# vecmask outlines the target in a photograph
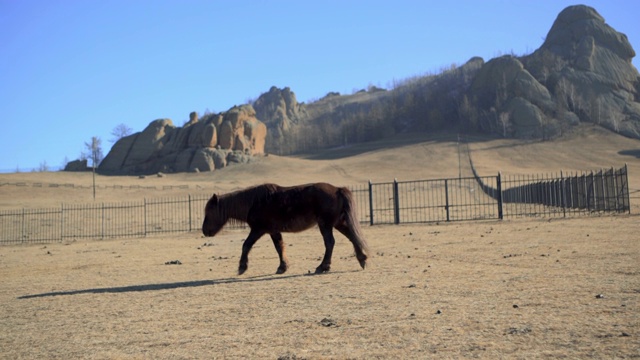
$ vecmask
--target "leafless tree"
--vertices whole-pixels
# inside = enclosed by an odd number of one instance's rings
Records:
[[[48,172],[50,170],[48,165],[46,161],[46,160],[42,162],[41,162],[38,168],[38,172]]]
[[[126,125],[122,123],[121,123],[114,128],[111,133],[113,137],[109,140],[112,144],[116,142],[122,138],[132,134],[132,129]]]
[[[509,113],[505,112],[501,112],[499,116],[499,120],[502,126],[503,133],[503,137],[507,138],[507,131],[509,128],[509,117],[510,117]]]
[[[101,146],[101,140],[99,137],[93,136],[90,142],[85,142],[85,151],[82,152],[80,159],[83,160],[90,160],[93,168],[97,167],[103,158],[103,154]]]

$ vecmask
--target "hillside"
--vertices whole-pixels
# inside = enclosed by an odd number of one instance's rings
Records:
[[[382,140],[290,157],[272,155],[260,157],[251,163],[230,166],[215,172],[166,174],[162,177],[152,176],[96,176],[97,191],[96,202],[134,201],[143,199],[229,191],[264,182],[274,182],[286,185],[323,181],[344,185],[358,185],[368,181],[381,182],[385,181],[459,177],[457,134],[442,132],[433,134],[401,134]],[[524,174],[587,170],[622,166],[628,162],[631,190],[640,190],[640,162],[638,156],[640,141],[624,137],[591,125],[583,125],[561,138],[551,141],[504,139],[488,136],[471,138],[469,144],[475,166],[482,175],[493,175],[500,171],[506,174]],[[47,173],[28,173],[0,174],[0,209],[58,207],[63,203],[92,203],[92,173],[51,172]],[[463,152],[461,159],[462,176],[472,176]]]
[[[177,127],[168,119],[155,120],[143,131],[117,141],[98,169],[101,174],[122,175],[212,171],[221,169],[230,164],[253,162],[263,153],[281,155],[300,154],[370,142],[404,134],[424,133],[453,132],[475,137],[480,135],[508,139],[547,140],[561,137],[580,124],[593,124],[630,138],[640,138],[640,74],[630,61],[637,55],[625,35],[616,31],[595,9],[584,5],[569,6],[558,15],[541,47],[530,54],[521,56],[507,55],[488,60],[476,56],[460,66],[452,66],[438,74],[419,76],[394,83],[392,89],[383,89],[373,86],[348,95],[331,92],[320,99],[307,103],[299,103],[292,89],[272,87],[249,104],[237,106],[218,114],[206,114],[200,118],[195,112],[191,112],[189,122],[182,127]]]
[[[593,8],[581,5],[567,7],[560,13],[548,33],[544,44],[529,55],[507,55],[487,60],[475,57],[460,66],[453,66],[439,74],[415,77],[398,83],[388,90],[371,87],[351,95],[332,93],[309,104],[297,103],[293,90],[272,88],[253,104],[260,120],[266,123],[269,130],[266,151],[279,154],[288,154],[375,140],[399,133],[451,130],[468,134],[479,133],[507,138],[532,139],[547,139],[559,137],[579,123],[592,123],[632,138],[640,138],[640,75],[631,62],[636,54],[625,34],[619,33]]]

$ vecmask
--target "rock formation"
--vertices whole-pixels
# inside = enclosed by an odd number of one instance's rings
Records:
[[[584,122],[596,123],[627,136],[640,138],[640,77],[638,71],[631,62],[636,55],[625,34],[620,33],[607,24],[596,10],[587,6],[579,5],[566,8],[558,16],[541,47],[525,60],[534,75],[554,93],[559,110],[563,112],[573,112]]]
[[[578,5],[568,7],[559,14],[540,48],[526,56],[503,56],[486,61],[476,56],[461,66],[455,66],[437,75],[412,78],[396,84],[388,91],[373,87],[346,95],[333,93],[308,104],[298,102],[292,89],[272,87],[252,104],[233,108],[225,113],[207,116],[199,120],[196,113],[191,113],[189,122],[182,127],[176,127],[167,119],[154,120],[144,131],[124,138],[117,142],[98,169],[106,173],[141,173],[181,171],[208,171],[223,167],[229,162],[244,162],[251,159],[250,155],[268,151],[283,155],[379,139],[401,132],[452,130],[460,132],[481,132],[516,138],[550,139],[557,136],[580,122],[594,123],[629,137],[640,138],[640,75],[631,61],[636,54],[625,35],[616,31],[591,7]]]
[[[269,91],[259,96],[252,106],[255,108],[257,118],[266,122],[269,128],[278,128],[286,131],[302,117],[305,111],[304,107],[298,103],[295,95],[288,86],[283,89],[272,86]]]
[[[87,166],[87,160],[85,159],[83,160],[76,160],[68,162],[65,166],[64,171],[80,172],[87,171],[91,171],[92,169]]]
[[[558,15],[541,47],[531,54],[524,56],[503,56],[486,61],[476,56],[460,67],[453,67],[437,75],[412,78],[395,85],[392,90],[384,92],[360,91],[351,95],[332,93],[312,103],[292,105],[285,100],[290,90],[273,88],[258,99],[261,111],[256,110],[259,118],[267,124],[269,131],[269,151],[281,154],[309,151],[322,147],[343,146],[353,142],[373,140],[401,132],[444,130],[451,129],[461,132],[479,131],[514,138],[548,139],[559,136],[580,122],[593,123],[632,138],[640,138],[640,75],[631,61],[636,54],[626,37],[608,25],[595,9],[582,5],[567,7]]]
[[[148,174],[161,171],[166,173],[175,172],[211,171],[225,167],[230,162],[249,162],[252,156],[264,153],[265,142],[267,131],[266,126],[256,118],[255,110],[249,104],[231,109],[225,113],[208,115],[199,120],[197,113],[191,112],[189,122],[182,127],[175,127],[170,119],[161,119],[153,121],[141,132],[123,138],[116,142],[97,170],[105,174]]]
[[[567,7],[559,14],[541,47],[530,55],[521,57],[506,56],[490,60],[482,68],[474,80],[468,95],[481,114],[480,126],[483,130],[517,138],[544,138],[557,135],[565,128],[580,121],[594,123],[630,137],[640,138],[640,105],[639,100],[640,76],[631,61],[635,54],[626,36],[610,27],[594,8],[582,5]]]

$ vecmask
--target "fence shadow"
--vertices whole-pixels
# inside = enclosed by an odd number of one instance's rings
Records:
[[[627,150],[622,150],[618,152],[618,154],[626,156],[631,156],[640,159],[640,149],[631,149]]]
[[[146,284],[115,287],[96,288],[76,290],[50,292],[37,294],[25,295],[17,297],[17,299],[27,299],[47,297],[64,296],[88,294],[122,293],[166,290],[207,286],[236,283],[246,283],[270,281],[282,280],[312,276],[320,276],[355,272],[360,270],[352,270],[350,271],[333,271],[327,274],[317,274],[311,273],[303,274],[281,275],[262,275],[245,278],[229,278],[168,283]]]

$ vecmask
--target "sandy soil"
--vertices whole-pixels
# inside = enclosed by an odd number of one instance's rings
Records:
[[[375,255],[366,271],[360,270],[347,239],[338,236],[331,273],[311,276],[324,250],[316,230],[285,236],[291,267],[286,275],[274,275],[279,261],[269,239],[259,241],[251,254],[249,271],[243,276],[235,276],[244,231],[232,230],[210,240],[196,233],[140,239],[0,247],[0,303],[0,346],[3,358],[83,358],[104,359],[129,358],[269,358],[273,359],[368,358],[632,358],[640,356],[640,246],[637,240],[637,216],[620,216],[575,219],[456,223],[442,225],[380,226],[364,228]],[[178,260],[182,265],[165,264]]]
[[[82,358],[105,359],[136,358],[275,358],[285,359],[350,358],[639,358],[640,350],[640,244],[637,239],[639,206],[636,192],[631,215],[586,217],[574,219],[537,219],[364,227],[374,255],[366,271],[360,270],[348,241],[338,234],[331,273],[311,276],[324,251],[318,230],[284,236],[291,265],[288,274],[275,276],[278,260],[270,240],[262,238],[251,253],[249,271],[242,276],[235,275],[245,230],[226,230],[215,238],[204,238],[198,233],[163,235],[141,239],[89,240],[41,245],[0,246],[0,358]],[[294,158],[267,156],[250,165],[232,167],[209,174],[178,174],[161,177],[97,177],[97,201],[108,202],[231,190],[266,181],[291,184],[323,180],[347,186],[372,181],[405,180],[465,176],[469,170],[463,161],[459,169],[456,136],[436,134],[428,136],[409,135],[386,142],[362,145]],[[583,127],[574,135],[555,142],[528,142],[475,138],[470,145],[474,162],[482,174],[530,174],[629,166],[631,192],[640,190],[640,141],[615,136],[591,127]],[[0,209],[58,206],[63,202],[92,202],[91,174],[25,173],[0,175]]]

